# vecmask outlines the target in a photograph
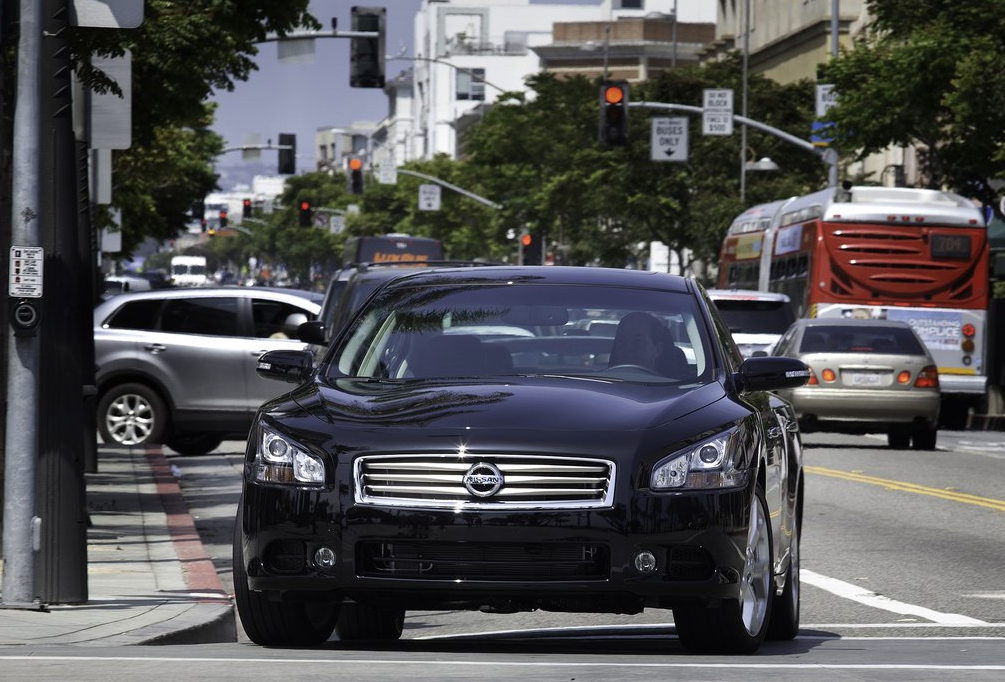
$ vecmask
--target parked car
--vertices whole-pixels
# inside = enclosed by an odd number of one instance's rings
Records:
[[[235,526],[233,558],[236,603],[245,632],[257,644],[295,646],[324,643],[335,630],[341,640],[393,640],[400,636],[407,610],[551,611],[637,613],[647,608],[671,609],[681,642],[691,651],[751,653],[767,638],[794,638],[799,620],[799,547],[803,484],[801,444],[794,411],[768,391],[803,384],[809,375],[803,362],[785,357],[741,358],[722,319],[696,281],[662,273],[596,268],[499,266],[483,268],[418,269],[385,283],[337,337],[318,366],[308,351],[275,351],[258,359],[259,374],[296,385],[259,409],[247,447],[243,488]],[[619,320],[614,336],[584,335],[584,320]],[[666,336],[672,324],[686,335],[678,341]]]
[[[810,367],[812,375],[807,385],[779,391],[780,395],[790,401],[798,416],[803,430],[859,434],[886,433],[891,448],[935,449],[941,396],[936,363],[922,341],[908,324],[900,321],[874,319],[822,318],[799,320],[790,327],[777,346],[776,354],[800,359]]]
[[[734,340],[744,357],[751,357],[757,354],[770,354],[780,338],[796,318],[789,296],[780,293],[738,289],[711,289],[707,291],[731,330]]]
[[[253,360],[269,350],[300,350],[307,346],[297,339],[297,326],[318,316],[321,294],[287,289],[229,287],[225,288],[173,288],[121,294],[95,307],[94,332],[98,395],[98,428],[104,442],[134,447],[162,442],[182,454],[195,455],[212,451],[225,438],[246,438],[257,407],[278,393],[275,383],[257,376]]]

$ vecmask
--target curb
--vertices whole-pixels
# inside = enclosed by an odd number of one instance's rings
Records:
[[[156,645],[211,643],[232,643],[237,641],[236,617],[233,601],[223,588],[215,567],[204,548],[192,517],[185,504],[180,487],[160,446],[147,447],[145,453],[158,494],[166,516],[168,530],[180,562],[186,587],[199,597],[193,610],[200,614],[197,619],[187,618],[193,623],[174,630],[150,634],[137,643]]]

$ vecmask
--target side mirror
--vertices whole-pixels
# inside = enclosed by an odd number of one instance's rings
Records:
[[[273,350],[265,353],[258,359],[256,369],[257,374],[262,377],[291,383],[302,383],[309,379],[313,372],[313,354],[306,350]]]
[[[325,326],[323,321],[319,320],[315,320],[301,323],[297,328],[297,335],[300,340],[309,343],[317,345],[326,345],[327,341],[325,337]]]
[[[740,387],[741,392],[756,391],[767,391],[804,386],[810,378],[810,369],[799,359],[780,356],[749,357],[740,365],[739,370],[734,376],[734,380]]]

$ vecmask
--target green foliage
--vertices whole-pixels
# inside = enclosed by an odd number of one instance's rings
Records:
[[[876,20],[851,48],[821,67],[821,80],[835,84],[839,100],[830,117],[836,124],[837,144],[843,156],[862,158],[893,145],[921,145],[925,151],[922,158],[926,186],[934,187],[948,186],[963,191],[975,181],[983,185],[990,178],[1000,178],[1005,172],[1005,45],[1000,38],[1005,4],[999,0],[960,0],[952,3],[941,0],[923,0],[907,3],[896,0],[870,0],[868,6]]]
[[[145,0],[143,24],[130,30],[75,29],[71,37],[73,63],[82,85],[100,91],[120,92],[117,85],[90,64],[93,55],[120,55],[129,50],[132,56],[132,147],[113,153],[113,208],[122,209],[123,252],[128,254],[147,237],[170,239],[182,233],[189,219],[185,211],[218,186],[213,164],[223,148],[223,140],[210,130],[214,109],[207,99],[214,90],[228,90],[255,71],[256,44],[271,32],[285,34],[299,26],[321,27],[307,11],[308,0],[185,0]],[[110,225],[109,212],[98,210],[94,221],[99,228]]]

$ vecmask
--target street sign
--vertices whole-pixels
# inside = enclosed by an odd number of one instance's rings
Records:
[[[9,296],[21,298],[42,298],[42,282],[44,251],[42,247],[12,246],[10,250],[9,271]]]
[[[684,117],[676,117],[672,118],[651,118],[651,161],[665,161],[686,162],[688,158],[688,119]]]
[[[379,166],[377,176],[378,181],[382,184],[397,184],[397,168],[391,163],[384,163]]]
[[[421,184],[419,188],[418,206],[419,210],[432,211],[436,211],[440,210],[441,202],[441,189],[439,185]]]
[[[703,94],[703,113],[702,118],[704,135],[720,135],[727,136],[733,134],[733,89],[704,89]]]
[[[829,109],[837,103],[837,93],[833,84],[818,84],[816,87],[816,116],[821,119],[826,116]]]
[[[343,231],[345,224],[345,219],[343,215],[337,214],[333,214],[330,218],[329,230],[333,234],[339,234]]]

